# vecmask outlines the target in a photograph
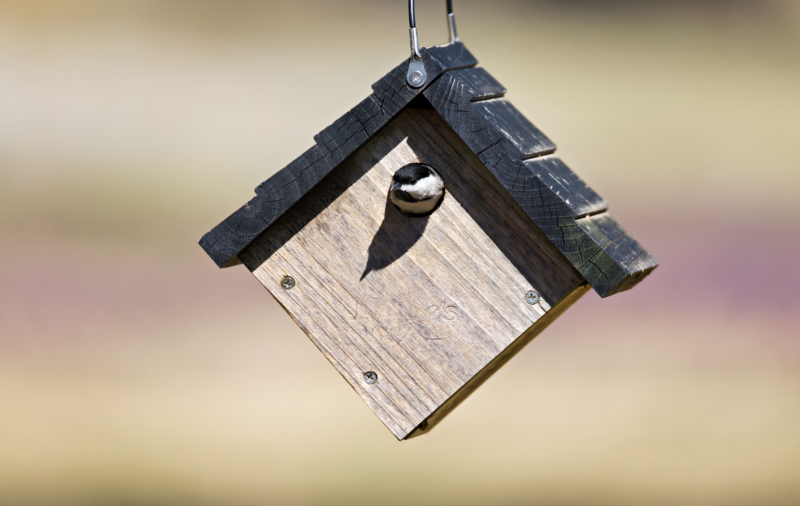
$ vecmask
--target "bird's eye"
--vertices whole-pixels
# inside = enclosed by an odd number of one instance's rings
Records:
[[[417,180],[416,178],[412,178],[410,181],[411,185],[416,184]]]

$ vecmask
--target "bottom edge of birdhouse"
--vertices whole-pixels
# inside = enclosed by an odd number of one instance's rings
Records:
[[[541,318],[475,375],[457,391],[434,411],[412,431],[404,437],[397,437],[402,441],[428,434],[438,424],[506,363],[591,289],[590,284],[586,283],[577,287],[566,296]]]

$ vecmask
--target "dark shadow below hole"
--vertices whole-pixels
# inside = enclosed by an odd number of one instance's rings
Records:
[[[378,231],[373,238],[368,251],[368,261],[360,280],[364,279],[370,272],[381,270],[389,266],[408,252],[424,234],[430,215],[414,217],[408,216],[400,212],[391,202],[387,195],[387,198],[383,220]]]

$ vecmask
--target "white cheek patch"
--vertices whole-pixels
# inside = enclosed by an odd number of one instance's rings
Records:
[[[409,194],[416,200],[427,200],[437,197],[442,194],[443,188],[443,182],[438,178],[434,176],[429,176],[419,180],[415,185],[404,185],[399,189]]]

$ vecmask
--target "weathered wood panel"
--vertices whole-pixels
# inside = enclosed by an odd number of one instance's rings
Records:
[[[556,148],[555,144],[536,127],[517,109],[507,100],[502,98],[476,102],[473,106],[478,113],[482,115],[485,119],[494,129],[503,134],[505,138],[509,139],[522,154],[524,158],[530,158],[554,152]]]
[[[592,288],[587,284],[578,287],[548,312],[479,372],[475,376],[444,403],[410,434],[406,439],[413,438],[428,433],[462,402],[466,399],[516,354],[520,351],[587,292]]]
[[[606,296],[612,295],[632,288],[657,267],[658,263],[638,242],[633,239],[609,213],[601,213],[576,220],[576,224],[596,246],[596,251],[591,257],[587,257],[579,270],[586,280],[598,291]],[[588,251],[595,251],[594,247]]]
[[[545,186],[563,202],[572,212],[573,216],[585,216],[602,212],[608,210],[608,204],[557,156],[553,155],[536,158],[525,162],[526,167],[531,170]]]
[[[479,101],[502,97],[507,92],[506,88],[484,69],[479,67],[465,69],[452,71],[453,76],[467,84],[472,91],[472,101]]]
[[[408,109],[400,115],[285,214],[238,256],[266,287],[395,436],[403,440],[430,417],[430,428],[547,324],[554,316],[584,293],[585,280],[527,216],[464,143],[434,110]],[[386,200],[392,174],[404,165],[421,161],[436,167],[446,182],[447,192],[440,208],[427,218],[408,218]],[[529,305],[524,295],[532,289],[542,294],[539,304]],[[289,274],[297,283],[290,291],[281,288],[281,279]],[[363,374],[369,370],[378,373],[378,381],[367,385]]]

